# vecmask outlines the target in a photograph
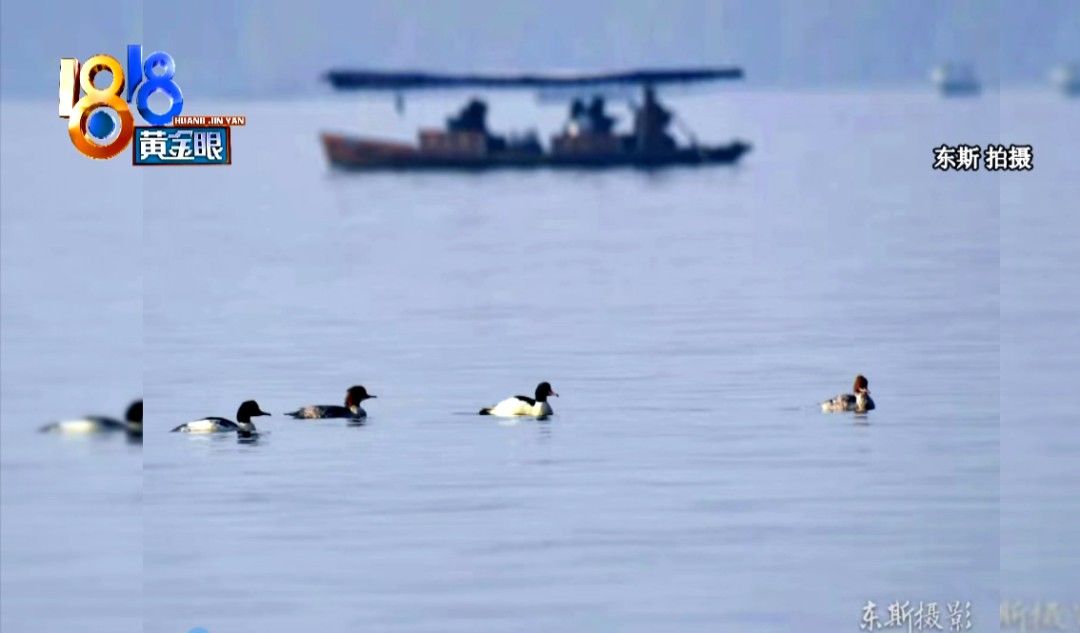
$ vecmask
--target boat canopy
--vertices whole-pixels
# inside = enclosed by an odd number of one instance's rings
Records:
[[[743,77],[743,69],[736,67],[705,67],[699,68],[637,69],[628,71],[597,73],[534,73],[500,74],[471,73],[465,74],[407,71],[402,72],[373,70],[332,69],[323,76],[337,90],[395,91],[429,89],[474,88],[531,89],[568,88],[595,86],[680,84],[739,79]]]

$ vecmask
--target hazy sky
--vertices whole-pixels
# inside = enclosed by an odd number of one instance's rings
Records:
[[[126,43],[141,42],[147,51],[163,49],[175,56],[180,86],[207,95],[267,96],[304,94],[324,90],[317,77],[329,67],[428,68],[441,70],[602,69],[649,65],[740,64],[753,84],[775,86],[851,85],[925,82],[930,66],[945,60],[971,60],[986,82],[1042,83],[1051,65],[1080,58],[1080,0],[713,0],[468,0],[437,2],[374,0],[351,2],[275,0],[199,0],[184,2],[99,2],[2,0],[0,19],[0,88],[4,95],[55,97],[59,57],[72,56],[82,59],[101,51],[122,57]]]

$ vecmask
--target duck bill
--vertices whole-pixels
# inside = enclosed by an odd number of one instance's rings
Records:
[[[268,412],[262,411],[261,410],[256,414],[254,415],[259,416],[271,416],[272,414]]]

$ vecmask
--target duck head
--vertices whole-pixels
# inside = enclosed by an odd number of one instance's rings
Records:
[[[349,388],[346,393],[345,402],[345,406],[348,408],[352,408],[360,405],[361,402],[368,399],[376,398],[377,396],[368,393],[364,386],[357,385]]]
[[[535,391],[535,400],[538,402],[545,402],[549,396],[553,396],[558,397],[558,395],[549,383],[545,381],[538,384]]]
[[[250,423],[252,417],[265,416],[271,415],[270,413],[262,411],[256,401],[252,400],[248,400],[241,404],[237,412],[237,422]]]
[[[130,405],[126,411],[125,416],[125,421],[132,423],[136,423],[141,424],[143,420],[143,400],[137,400]]]
[[[857,395],[857,394],[865,392],[868,393],[868,381],[865,376],[860,374],[856,376],[854,381],[853,388],[853,393]]]

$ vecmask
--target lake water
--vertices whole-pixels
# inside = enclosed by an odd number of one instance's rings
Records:
[[[7,632],[136,631],[142,624],[143,451],[123,441],[71,441],[35,433],[47,421],[94,413],[121,417],[129,402],[142,394],[143,304],[142,209],[139,183],[122,162],[90,163],[52,133],[63,130],[63,122],[41,104],[1,102],[2,134],[0,141],[0,394],[0,630]]]
[[[1076,218],[1080,196],[1080,162],[1075,159],[1075,143],[1061,140],[1080,137],[1080,101],[1069,104],[1028,95],[1002,103],[1002,135],[1032,143],[1042,158],[1028,180],[1014,175],[1001,181],[1001,273],[1001,599],[1031,605],[1039,601],[1071,605],[1073,612],[1064,621],[1080,630],[1080,470],[1075,465],[1080,446],[1076,412],[1080,409],[1080,391],[1074,388],[1080,381],[1080,337],[1076,333],[1080,294],[1076,281],[1080,276],[1080,225]]]
[[[1039,565],[1026,548],[1033,541],[1076,538],[1077,506],[1063,489],[1044,497],[1046,473],[1076,473],[1065,445],[1044,456],[1047,441],[1005,444],[1005,392],[1027,388],[1044,349],[1052,350],[1077,305],[1076,291],[1056,307],[1057,327],[1016,332],[1025,371],[1006,371],[1006,324],[1042,314],[1005,288],[1078,263],[1075,248],[1048,249],[1012,274],[1004,256],[1035,230],[1005,210],[1009,197],[1035,206],[1018,175],[933,172],[931,147],[947,143],[1033,142],[1039,179],[1056,186],[1075,166],[1042,167],[1040,149],[1078,128],[1074,106],[1049,95],[947,101],[916,93],[752,93],[671,99],[702,139],[745,138],[756,146],[742,166],[660,172],[341,175],[328,171],[316,138],[322,128],[406,135],[417,126],[437,124],[455,102],[420,98],[397,120],[390,102],[188,103],[190,113],[245,113],[249,126],[233,131],[234,165],[224,169],[132,171],[124,162],[92,163],[75,154],[58,122],[29,104],[6,105],[3,114],[3,630],[67,632],[78,618],[94,617],[100,630],[161,632],[378,631],[579,631],[857,630],[864,603],[931,602],[971,601],[975,630],[996,629],[1006,573],[1018,599],[1070,598],[1077,565]],[[148,406],[145,443],[60,441],[31,432],[43,421],[88,410],[119,413],[142,388]],[[176,424],[205,415],[231,416],[250,397],[276,416],[256,420],[264,434],[255,444],[167,433]],[[294,421],[279,414],[303,404],[340,402],[345,387],[358,382],[376,394],[364,426]],[[503,423],[474,413],[505,395],[529,392],[543,379],[560,391],[552,420]],[[865,419],[821,415],[816,402],[849,387],[855,372],[868,374],[878,409]],[[555,126],[563,111],[512,99],[495,102],[494,127]],[[1040,416],[1045,439],[1069,434],[1064,406]],[[1041,113],[1004,139],[1006,108]],[[1035,215],[1050,223],[1061,192],[1050,192]],[[1080,373],[1061,364],[1054,381],[1067,387]],[[1028,510],[1003,511],[1006,493]],[[1045,543],[1038,556],[1062,559]],[[1020,483],[1005,486],[1006,464]]]

